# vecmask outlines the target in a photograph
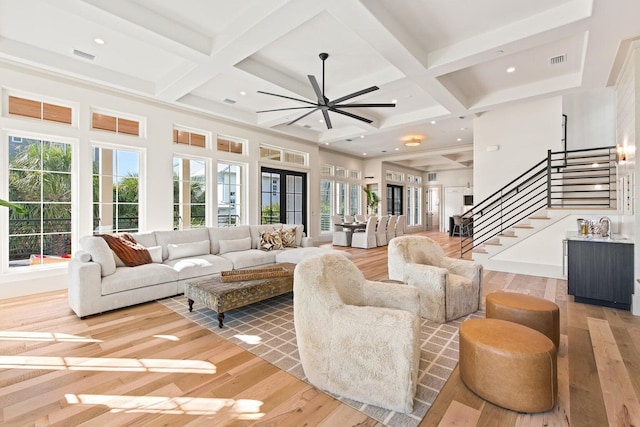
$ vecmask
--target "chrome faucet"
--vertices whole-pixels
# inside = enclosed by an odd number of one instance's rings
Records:
[[[603,237],[610,237],[611,225],[611,221],[609,217],[605,216],[605,217],[600,218],[599,223],[600,228],[600,232]]]

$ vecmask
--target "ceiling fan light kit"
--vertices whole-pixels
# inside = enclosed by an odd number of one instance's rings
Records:
[[[308,116],[317,111],[322,112],[327,129],[332,129],[332,124],[329,116],[329,112],[340,114],[349,117],[371,124],[373,120],[342,110],[350,108],[395,107],[396,103],[360,103],[342,104],[342,102],[347,101],[351,99],[380,89],[379,87],[373,86],[347,95],[333,100],[331,100],[325,96],[325,61],[330,56],[326,53],[320,53],[319,57],[322,61],[322,90],[313,74],[307,76],[314,91],[317,97],[317,102],[314,103],[307,100],[261,91],[257,91],[259,93],[301,102],[308,105],[297,107],[292,107],[257,111],[257,113],[280,111],[309,109],[311,111],[306,112],[293,120],[289,121],[286,125],[291,125]]]

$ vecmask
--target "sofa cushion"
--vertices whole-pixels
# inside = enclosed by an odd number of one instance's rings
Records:
[[[253,225],[249,226],[250,228],[250,233],[252,240],[252,249],[260,249],[261,233],[264,231],[271,231],[278,230],[282,229],[282,224],[264,224],[260,225]]]
[[[219,240],[234,240],[249,237],[251,236],[250,227],[247,225],[238,225],[240,226],[228,227],[209,227],[208,229],[211,245],[210,254],[219,254],[220,250]]]
[[[101,269],[101,276],[103,277],[111,275],[116,272],[116,265],[113,253],[104,239],[96,236],[86,236],[81,241],[82,248],[87,252],[91,254],[91,259],[100,265]]]
[[[255,249],[236,252],[231,252],[221,255],[220,256],[232,262],[234,269],[246,268],[256,266],[267,264],[273,264],[275,261],[277,253],[282,251],[270,251],[268,252]]]
[[[169,243],[167,246],[168,252],[168,256],[167,260],[173,260],[183,258],[196,256],[209,254],[210,248],[210,243],[209,239],[200,241],[188,243],[177,244]]]
[[[236,252],[246,250],[251,250],[251,237],[249,236],[241,239],[225,240],[220,240],[219,243],[220,248],[219,253],[221,255],[230,252]]]
[[[155,232],[137,232],[135,233],[131,233],[131,235],[135,240],[138,243],[148,248],[150,247],[154,247],[159,245],[156,240]]]
[[[220,256],[216,255],[207,254],[199,256],[165,261],[164,265],[172,267],[178,274],[179,280],[188,279],[213,274],[220,273],[221,271],[233,269],[233,263],[230,261]]]
[[[182,230],[160,231],[155,231],[156,244],[162,246],[163,254],[162,253],[164,261],[169,257],[167,245],[170,244],[177,244],[199,242],[210,239],[206,228],[193,228],[195,229]]]
[[[178,273],[169,266],[162,264],[153,263],[132,267],[119,267],[115,273],[106,277],[103,277],[101,286],[102,295],[107,295],[139,288],[142,288],[168,282],[174,282],[178,280]],[[121,305],[126,307],[127,304]]]
[[[260,247],[258,248],[265,251],[278,250],[283,248],[281,234],[281,230],[274,230],[270,231],[266,230],[261,233]]]

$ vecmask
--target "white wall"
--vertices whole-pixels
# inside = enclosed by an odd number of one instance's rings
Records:
[[[558,151],[562,150],[562,101],[560,96],[546,99],[533,101],[487,112],[474,119],[474,201],[482,200],[496,191],[547,156],[547,150]],[[489,146],[499,146],[499,151],[486,151]]]
[[[570,150],[611,146],[615,145],[616,133],[616,92],[614,87],[608,87],[575,94],[565,95],[562,99],[562,108],[567,117],[567,149]]]
[[[172,229],[173,178],[172,159],[175,154],[200,157],[210,160],[213,186],[212,200],[217,200],[215,192],[215,163],[220,160],[245,164],[248,191],[245,212],[248,224],[259,221],[260,179],[260,167],[264,165],[308,172],[309,207],[308,234],[315,237],[319,233],[318,160],[318,145],[305,141],[211,117],[205,114],[191,111],[134,96],[126,95],[69,79],[56,77],[3,63],[0,67],[0,81],[2,92],[2,108],[0,116],[0,145],[5,146],[10,131],[28,132],[66,138],[72,142],[79,179],[74,184],[76,190],[75,197],[73,251],[79,249],[78,241],[81,236],[92,233],[92,143],[105,143],[140,150],[144,160],[140,174],[149,178],[141,181],[141,230]],[[7,93],[21,93],[75,104],[79,112],[78,126],[71,126],[7,116]],[[0,275],[0,298],[5,298],[66,288],[66,264],[52,264],[20,274],[13,270]],[[208,149],[172,144],[172,128],[174,124],[211,132],[214,139],[218,133],[248,140],[247,155],[217,152],[213,147]],[[143,117],[147,126],[146,137],[135,137],[90,130],[91,109],[95,107]],[[261,161],[258,148],[261,143],[309,153],[310,166],[294,167],[283,163]],[[4,241],[0,245],[0,259],[6,259],[7,209],[0,209],[0,235]],[[8,175],[6,164],[2,163],[5,167],[0,172],[0,198],[8,199],[5,191]],[[213,223],[213,210],[211,207],[208,220]]]

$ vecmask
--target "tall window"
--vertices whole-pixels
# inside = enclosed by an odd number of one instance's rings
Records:
[[[350,191],[349,198],[349,206],[348,213],[351,215],[361,214],[361,204],[362,190],[362,186],[357,184],[351,184],[349,187]]]
[[[242,212],[242,166],[237,164],[225,163],[218,163],[217,170],[217,213],[219,226],[234,226],[243,223]]]
[[[11,210],[9,214],[9,267],[36,265],[68,259],[71,249],[71,200],[72,189],[71,180],[72,146],[67,143],[35,138],[26,138],[10,135],[8,139],[9,179],[9,201],[21,205],[25,211]]]
[[[204,227],[206,223],[206,187],[207,183],[206,174],[206,161],[199,159],[188,159],[177,157],[173,157],[173,197],[174,205],[173,209],[174,225],[174,229],[184,229]]]
[[[320,183],[320,204],[321,208],[320,219],[320,232],[330,232],[332,229],[331,219],[332,211],[331,195],[332,193],[331,189],[332,181],[324,179]]]
[[[407,225],[420,225],[422,221],[422,192],[421,187],[422,181],[422,177],[407,175],[407,185],[406,189],[407,193]]]
[[[347,184],[344,182],[336,182],[335,186],[336,192],[336,214],[341,216],[344,220],[344,215],[348,214],[347,209]]]
[[[95,234],[115,232],[130,232],[139,230],[139,199],[140,185],[139,172],[140,156],[139,152],[103,147],[94,147],[93,152],[93,221]]]

